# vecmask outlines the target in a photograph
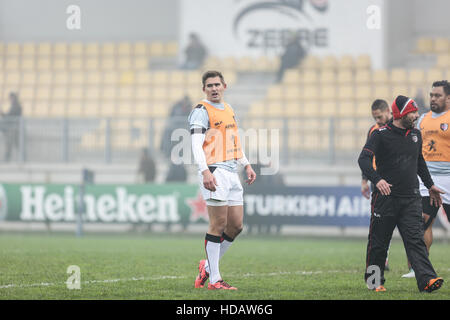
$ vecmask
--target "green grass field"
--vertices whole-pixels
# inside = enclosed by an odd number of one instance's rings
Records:
[[[402,279],[401,275],[407,272],[404,248],[400,240],[393,240],[390,251],[390,261],[391,271],[386,272],[386,284],[387,292],[377,293],[367,290],[363,279],[366,239],[357,239],[288,237],[241,235],[221,260],[221,273],[224,279],[239,289],[238,291],[210,291],[206,289],[194,289],[193,285],[197,272],[198,261],[204,257],[204,235],[167,234],[113,235],[86,235],[81,239],[69,234],[25,234],[3,233],[0,237],[0,299],[136,299],[193,300],[218,299],[260,300],[265,299],[288,300],[395,299],[445,300],[450,299],[450,244],[434,241],[430,257],[438,274],[447,281],[441,289],[432,293],[419,293],[415,279]],[[71,265],[79,265],[81,273],[81,289],[67,289],[66,282],[69,276],[66,269]]]

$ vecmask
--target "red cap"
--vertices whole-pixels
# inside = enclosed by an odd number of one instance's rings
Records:
[[[408,113],[418,111],[418,108],[416,102],[412,99],[405,96],[399,95],[394,101],[392,105],[392,108],[393,116],[395,120],[399,119],[403,117]]]

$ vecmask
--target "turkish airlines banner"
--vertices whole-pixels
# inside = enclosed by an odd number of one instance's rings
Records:
[[[372,62],[375,68],[380,68],[383,64],[383,8],[384,0],[225,0],[221,1],[201,0],[180,0],[180,37],[181,49],[186,47],[190,33],[196,33],[207,48],[210,55],[222,57],[227,56],[270,56],[279,55],[289,39],[290,35],[295,32],[300,36],[301,42],[309,53],[317,55],[341,55],[348,54],[356,56],[363,54],[369,54],[372,58]]]

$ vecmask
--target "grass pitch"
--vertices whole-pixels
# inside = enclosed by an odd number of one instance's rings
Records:
[[[342,239],[240,235],[221,261],[221,273],[224,280],[237,287],[238,291],[212,291],[193,288],[199,260],[204,258],[204,235],[173,234],[107,235],[86,235],[80,239],[68,234],[21,234],[5,233],[0,236],[0,299],[122,299],[187,300],[235,299],[242,300],[350,300],[400,300],[410,299],[429,300],[450,300],[450,244],[437,241],[433,244],[430,257],[437,273],[446,281],[441,289],[431,293],[419,293],[415,279],[405,279],[400,276],[407,272],[405,251],[400,240],[393,240],[390,251],[390,271],[386,273],[386,292],[377,293],[368,290],[363,280],[365,263],[366,239]],[[68,277],[67,268],[72,265],[80,267],[81,289],[68,289],[66,283]]]

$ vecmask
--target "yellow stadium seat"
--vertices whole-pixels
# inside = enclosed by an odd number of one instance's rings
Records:
[[[436,53],[448,53],[450,50],[450,39],[442,37],[437,37],[439,38],[435,38],[433,42],[433,52]]]
[[[327,55],[329,56],[325,56],[322,60],[322,62],[320,66],[323,69],[336,69],[338,65],[338,62],[335,56],[333,55]]]
[[[354,88],[353,85],[341,85],[338,89],[338,99],[344,100],[353,99],[355,96]]]
[[[89,42],[91,43],[86,43],[84,47],[84,54],[86,57],[97,58],[99,58],[98,57],[100,53],[100,46],[98,42]]]
[[[284,74],[283,77],[283,83],[286,84],[299,84],[300,82],[300,74],[298,69],[287,69]]]
[[[54,56],[53,61],[52,69],[56,71],[63,71],[68,69],[68,62],[66,58],[67,57],[55,57]]]
[[[238,63],[235,57],[231,56],[227,56],[229,57],[223,57],[225,58],[221,59],[221,70],[231,70],[233,71],[237,69],[237,65]]]
[[[116,64],[116,60],[113,56],[109,56],[103,55],[100,59],[100,69],[104,71],[107,71],[116,69],[117,65]]]
[[[254,62],[255,64],[255,70],[264,72],[265,71],[274,71],[275,69],[273,61],[269,60],[271,59],[265,56],[259,56],[261,57],[257,57]]]
[[[300,80],[301,78],[300,83],[304,85],[317,84],[318,84],[319,80],[319,75],[318,71],[314,70],[306,70],[302,72],[301,71]]]
[[[100,87],[95,85],[93,85],[87,87],[85,93],[86,93],[85,98],[87,100],[93,101],[97,101],[100,99],[101,93]]]
[[[53,80],[55,84],[63,85],[67,85],[70,81],[70,74],[67,72],[54,72],[53,75],[54,76]]]
[[[151,43],[149,47],[149,51],[148,53],[152,56],[163,56],[165,52],[164,43],[160,41],[155,41]]]
[[[166,86],[156,86],[152,88],[152,99],[158,101],[164,101],[168,99],[168,90]],[[168,108],[168,106],[165,107]]]
[[[69,88],[67,86],[61,85],[57,85],[52,88],[52,92],[51,97],[52,95],[52,101],[64,101],[67,99],[68,95]]]
[[[100,67],[100,60],[97,58],[99,57],[90,56],[92,57],[86,57],[84,61],[84,68],[90,72],[94,70],[98,70]]]
[[[99,108],[99,115],[103,117],[115,117],[116,115],[116,108],[115,101],[105,101],[103,100],[100,105]]]
[[[319,77],[319,81],[322,85],[327,84],[335,84],[337,80],[336,72],[333,70],[322,70]]]
[[[52,46],[50,43],[44,42],[40,42],[42,43],[38,43],[37,48],[37,54],[40,56],[47,56],[47,57],[51,55],[52,53]]]
[[[135,56],[147,56],[149,55],[149,51],[148,50],[149,46],[148,43],[144,42],[137,42],[132,45],[132,51]]]
[[[138,56],[133,58],[133,63],[132,68],[136,69],[137,70],[146,70],[148,67],[149,63],[149,59],[145,57],[142,57]]]
[[[346,100],[339,102],[337,115],[341,117],[350,117],[354,116],[355,110],[355,105],[354,101],[349,100],[345,101]]]
[[[133,98],[134,94],[134,86],[120,86],[119,88],[118,95],[118,99],[123,100],[130,100]]]
[[[49,115],[49,110],[50,110],[48,101],[36,101],[34,104],[33,112],[33,116],[36,117],[48,117]]]
[[[9,56],[19,56],[20,54],[21,48],[19,43],[11,42],[6,44],[6,55]]]
[[[173,57],[177,56],[179,49],[178,42],[174,41],[170,41],[165,44],[165,55],[169,57]]]
[[[169,72],[165,71],[154,71],[152,75],[152,81],[153,85],[159,86],[166,85],[169,83]]]
[[[355,98],[358,100],[364,100],[371,99],[372,95],[372,86],[368,84],[364,85],[357,85],[355,91]]]
[[[410,84],[417,85],[421,85],[425,80],[425,71],[422,69],[412,69],[409,71],[408,78],[408,83]]]
[[[273,85],[269,87],[267,92],[267,96],[266,96],[268,100],[272,100],[279,101],[283,99],[283,87],[280,85]]]
[[[391,94],[392,100],[394,99],[399,95],[410,96],[409,87],[408,85],[404,85],[398,84],[400,85],[396,85],[392,86],[391,90]]]
[[[28,43],[24,43],[22,46],[22,56],[27,57],[34,57],[37,51],[35,43],[30,43],[30,42]]]
[[[131,58],[127,56],[128,57],[120,57],[116,63],[117,63],[117,69],[122,70],[131,70],[133,66],[133,64]]]
[[[41,72],[39,73],[38,74],[37,83],[40,85],[48,85],[50,86],[53,82],[53,73],[51,72]]]
[[[373,102],[373,99],[368,99],[366,98],[365,100],[363,99],[357,101],[356,105],[355,116],[367,117],[371,117],[371,106]],[[367,130],[371,126],[366,126],[364,123],[364,129]],[[371,123],[374,121],[370,120],[370,124]],[[359,125],[359,120],[358,123]]]
[[[151,91],[150,87],[144,85],[140,85],[136,87],[136,89],[135,96],[137,100],[143,100],[148,101],[151,97]],[[148,103],[147,101],[146,103]]]
[[[143,117],[149,117],[152,115],[152,111],[149,105],[149,102],[147,101],[143,102],[137,102],[136,105],[134,112],[134,116]]]
[[[314,117],[319,115],[320,113],[320,106],[319,102],[315,101],[305,101],[301,106],[302,114],[305,116],[312,116]]]
[[[101,84],[102,80],[102,73],[94,70],[92,70],[86,73],[85,82],[88,86],[98,86]]]
[[[98,117],[100,114],[99,102],[97,101],[85,101],[83,105],[83,115],[86,117]]]
[[[74,101],[70,101],[67,106],[66,111],[66,115],[71,118],[78,118],[83,116],[84,114],[82,104],[81,102]]]
[[[31,86],[33,86],[36,82],[37,74],[34,72],[23,72],[22,77],[22,85]]]
[[[337,74],[337,83],[340,85],[345,85],[352,84],[354,80],[353,71],[348,69],[341,69]]]
[[[240,72],[246,71],[250,71],[254,70],[254,62],[252,58],[247,56],[245,56],[237,59],[237,71],[242,71]]]
[[[84,67],[84,59],[81,57],[71,56],[71,57],[68,61],[68,69],[71,71],[81,71]]]
[[[388,71],[383,69],[378,69],[380,70],[375,70],[372,74],[372,82],[377,85],[388,85],[390,82]]]
[[[418,53],[427,54],[432,52],[433,50],[433,39],[428,37],[422,37],[418,39],[417,38],[416,47],[416,52]]]
[[[341,69],[348,69],[352,70],[355,66],[355,62],[352,56],[350,55],[342,55],[338,61],[338,68]]]
[[[187,81],[187,85],[193,85],[198,86],[200,87],[202,83],[201,78],[202,74],[200,72],[196,71],[188,71],[186,81]]]
[[[318,86],[314,85],[308,85],[303,88],[303,98],[306,100],[317,100],[320,96],[320,94]]]
[[[70,88],[68,91],[68,100],[71,101],[80,101],[84,99],[85,90],[83,86],[74,85],[70,87]]]
[[[369,84],[372,80],[372,74],[370,70],[364,69],[356,69],[355,75],[355,79],[354,79],[356,84]]]
[[[272,117],[282,117],[284,113],[283,103],[275,101],[273,102],[269,102],[267,106],[266,116],[267,115],[268,115]]]
[[[442,53],[438,55],[437,54],[437,59],[435,67],[438,68],[449,68],[450,66],[450,53]]]
[[[102,80],[103,84],[110,85],[116,85],[118,84],[120,80],[119,75],[117,72],[113,71],[105,71],[107,72],[102,72],[102,76],[103,74]]]
[[[338,107],[337,102],[334,100],[329,100],[327,101],[323,101],[321,104],[320,110],[319,111],[319,115],[323,117],[334,117],[337,115],[337,111]]]
[[[395,68],[390,71],[390,80],[392,84],[403,84],[407,83],[408,79],[408,75],[406,69],[400,68]]]
[[[71,76],[70,81],[71,85],[80,85],[80,86],[85,84],[85,79],[86,75],[84,72],[80,71],[78,72],[71,72]]]
[[[101,89],[101,95],[100,97],[101,101],[115,101],[117,97],[117,87],[113,85],[103,85]]]
[[[300,65],[300,69],[319,69],[321,65],[321,61],[319,57],[312,55],[307,55]]]
[[[112,57],[116,55],[116,44],[111,42],[100,43],[100,57],[102,60],[106,58],[106,59]]]
[[[371,69],[372,67],[372,60],[369,54],[362,54],[357,57],[355,63],[355,68],[358,69]]]
[[[122,56],[130,56],[132,52],[132,47],[131,43],[127,42],[122,42],[117,45],[117,55]]]
[[[68,53],[68,47],[67,43],[54,43],[53,48],[53,56],[56,57],[65,57]]]
[[[426,83],[427,83],[431,86],[432,83],[443,79],[443,74],[442,69],[431,69],[427,71],[426,76]]]
[[[374,98],[379,99],[384,99],[388,101],[390,101],[391,95],[390,88],[391,87],[387,85],[383,85],[379,84],[381,85],[375,85],[371,88],[373,89],[373,94]]]
[[[295,117],[299,117],[302,113],[300,103],[297,101],[290,101],[286,103],[285,104],[285,108],[284,112],[285,116],[289,117],[290,118]]]
[[[19,72],[10,72],[6,74],[6,79],[5,83],[8,85],[12,86],[16,86],[18,87],[21,81],[21,73]]]
[[[332,100],[337,98],[337,88],[335,84],[326,84],[321,87],[321,91],[320,98],[322,100]]]
[[[83,43],[79,42],[72,42],[74,43],[69,43],[68,48],[68,55],[72,57],[75,56],[79,56],[83,55],[84,51]]]
[[[4,69],[9,72],[19,70],[20,62],[19,58],[9,56],[4,63]]]
[[[59,101],[57,102],[53,102],[49,109],[49,116],[52,117],[56,117],[60,118],[68,116],[67,115],[67,110],[66,108],[67,106],[65,101]]]
[[[125,101],[118,101],[117,106],[117,111],[116,116],[121,117],[132,117],[135,111],[134,110],[134,104],[129,101]],[[127,122],[129,126],[129,121],[127,121]]]
[[[34,70],[36,66],[34,57],[23,57],[21,61],[21,70],[28,71]]]
[[[152,81],[152,75],[147,71],[143,71],[139,72],[136,72],[135,80],[138,85],[141,85],[150,86],[150,85]]]
[[[285,101],[298,100],[301,98],[301,90],[300,86],[296,85],[292,85],[288,86],[285,86],[284,89],[284,99]]]
[[[172,71],[169,75],[169,81],[170,85],[177,86],[184,86],[186,82],[186,74],[182,71]]]

